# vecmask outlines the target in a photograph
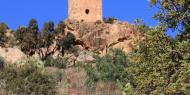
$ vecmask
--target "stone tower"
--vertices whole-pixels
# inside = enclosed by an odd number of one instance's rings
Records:
[[[68,6],[68,18],[71,19],[80,20],[78,21],[83,20],[86,22],[94,22],[98,20],[102,20],[103,16],[102,18],[102,0],[68,0],[69,5]]]

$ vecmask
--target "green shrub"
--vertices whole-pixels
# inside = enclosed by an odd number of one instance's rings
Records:
[[[116,49],[115,50],[111,50],[110,53],[102,57],[97,57],[95,62],[96,63],[91,65],[86,68],[88,77],[88,81],[90,84],[93,83],[100,81],[116,81],[114,82],[120,81],[122,82],[127,80],[127,78],[130,78],[128,74],[126,72],[126,68],[128,67],[128,63],[127,56],[122,50]],[[95,64],[95,68],[94,66]]]
[[[123,91],[129,95],[138,95],[133,86],[129,83],[128,83],[124,86]]]
[[[32,60],[27,60],[29,61],[24,61],[27,63],[18,65],[19,63],[15,65],[11,65],[7,67],[4,68],[1,75],[0,76],[1,79],[0,80],[5,80],[5,89],[14,93],[22,95],[22,94],[27,95],[55,95],[56,91],[55,86],[56,88],[57,80],[53,76],[45,72],[43,68],[40,67],[36,64],[31,62],[36,62]]]
[[[66,59],[65,59],[61,57],[54,58],[52,56],[48,57],[45,61],[45,66],[54,67],[62,68],[66,68],[66,63],[67,65]]]

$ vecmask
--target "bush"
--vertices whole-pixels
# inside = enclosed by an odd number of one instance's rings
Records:
[[[126,78],[129,76],[125,73],[126,71],[126,67],[128,67],[128,63],[127,56],[122,50],[117,49],[115,50],[111,50],[110,53],[102,57],[97,57],[95,62],[96,63],[91,65],[86,68],[88,77],[88,83],[94,83],[100,81],[112,81],[116,82],[119,81],[123,82],[121,81],[126,81],[125,77]],[[95,68],[94,66],[95,64]]]
[[[66,68],[66,63],[67,65],[66,60],[66,59],[60,57],[54,58],[52,56],[48,57],[45,61],[45,66],[53,67],[62,68]]]
[[[75,41],[76,39],[75,35],[69,32],[66,36],[61,44],[62,48],[65,50],[67,50],[71,48],[75,45]]]
[[[106,23],[113,24],[115,20],[116,22],[117,19],[113,17],[108,17],[110,18],[103,18],[103,21]]]
[[[51,75],[47,73],[45,73],[44,69],[40,67],[34,63],[32,63],[37,61],[29,60],[24,62],[26,62],[24,65],[23,63],[19,65],[18,65],[19,63],[15,65],[10,65],[10,66],[3,69],[2,73],[0,76],[0,80],[5,80],[5,89],[14,93],[22,95],[22,94],[27,95],[54,95],[56,92],[55,88],[57,83],[57,79],[56,79]]]
[[[128,83],[124,86],[123,91],[129,95],[138,95],[133,86],[129,83]]]
[[[95,25],[102,24],[102,21],[101,20],[97,20],[95,23]]]
[[[106,95],[111,93],[114,95],[121,95],[122,89],[123,84],[124,84],[130,81],[132,83],[134,82],[130,80],[133,80],[131,76],[127,73],[127,69],[129,65],[128,57],[127,57],[126,53],[119,49],[111,49],[109,53],[106,55],[102,57],[97,56],[95,62],[90,64],[90,63],[85,66],[87,74],[87,84],[88,88],[91,88],[88,90],[94,90],[97,92],[101,92],[97,94],[99,94],[101,93]],[[111,82],[111,86],[110,84]],[[126,89],[125,90],[126,92]]]
[[[0,68],[1,70],[4,66],[4,62],[5,64],[4,59],[5,58],[0,57]]]

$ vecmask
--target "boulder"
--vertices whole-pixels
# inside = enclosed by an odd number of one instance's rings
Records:
[[[122,41],[124,42],[119,42],[115,45],[110,48],[118,48],[123,50],[124,52],[129,53],[133,51],[133,46],[131,42],[129,41]]]
[[[93,58],[93,53],[89,51],[81,50],[83,51],[79,51],[79,55],[76,60],[78,62],[90,62],[95,60],[94,56]]]
[[[27,56],[22,52],[22,51],[17,48],[1,48],[0,46],[0,55],[3,59],[4,57],[4,59],[7,63],[11,63],[11,64],[15,63],[25,57]]]

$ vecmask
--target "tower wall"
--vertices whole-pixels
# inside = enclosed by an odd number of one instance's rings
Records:
[[[69,0],[68,3],[69,3],[68,14],[68,18],[70,19],[83,20],[87,22],[94,22],[98,20],[102,20],[103,16],[102,18],[102,0]]]

